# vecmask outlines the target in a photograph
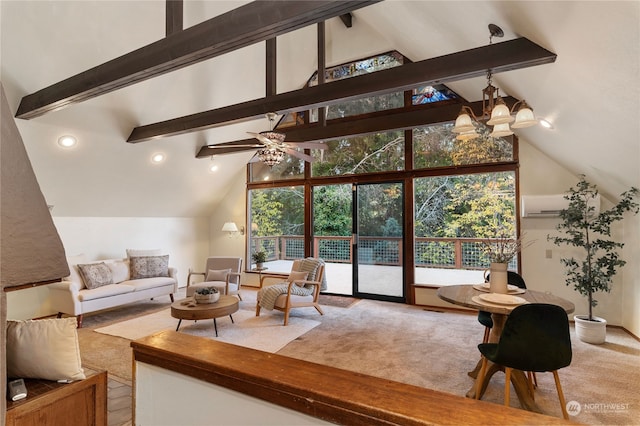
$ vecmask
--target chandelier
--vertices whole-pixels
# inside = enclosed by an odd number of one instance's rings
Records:
[[[465,141],[473,139],[479,136],[476,127],[481,121],[493,127],[490,137],[502,137],[511,135],[514,133],[510,128],[524,128],[532,126],[539,122],[535,117],[532,110],[524,100],[516,102],[510,110],[499,94],[499,89],[492,85],[492,73],[490,68],[487,72],[487,87],[483,89],[483,100],[482,115],[478,118],[469,106],[463,106],[455,122],[453,132],[457,133],[456,139]],[[489,24],[490,38],[490,45],[493,37],[503,37],[504,34],[501,28],[494,24]],[[517,110],[515,118],[511,115]]]
[[[271,147],[267,147],[257,151],[257,155],[260,161],[267,165],[271,167],[280,163],[284,158],[284,153],[276,148]]]

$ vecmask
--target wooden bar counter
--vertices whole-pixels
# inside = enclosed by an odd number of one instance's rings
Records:
[[[546,425],[557,424],[573,424],[566,420],[476,400],[309,362],[171,331],[164,331],[132,342],[134,363],[144,363],[235,391],[333,423],[355,425],[510,424]],[[260,418],[255,418],[255,424],[260,424]]]

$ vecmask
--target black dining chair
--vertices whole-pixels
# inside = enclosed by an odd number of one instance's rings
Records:
[[[489,360],[505,368],[505,397],[504,404],[509,407],[510,393],[510,382],[512,369],[537,372],[552,372],[554,377],[564,419],[569,419],[566,409],[566,405],[557,370],[570,365],[572,358],[572,352],[567,314],[562,307],[550,304],[533,303],[521,305],[513,309],[506,321],[500,339],[498,343],[479,343],[478,348],[482,355],[482,366],[477,381],[476,399],[480,395],[483,379],[487,369],[487,364]],[[529,380],[529,389],[533,395],[532,384]]]
[[[490,313],[485,311],[478,311],[478,320],[481,324],[485,326],[485,329],[482,343],[487,343],[489,338],[490,330],[493,326],[493,321]],[[527,289],[526,284],[522,276],[515,272],[511,271],[507,271],[507,280],[508,284],[517,286],[522,289]],[[490,272],[486,277],[486,282],[489,282],[490,278]]]

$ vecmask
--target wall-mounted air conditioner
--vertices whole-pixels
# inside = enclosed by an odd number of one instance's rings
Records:
[[[563,194],[556,194],[552,195],[527,195],[521,197],[521,213],[522,217],[535,218],[558,217],[561,210],[565,209],[569,206],[569,201],[565,199]],[[600,195],[598,195],[587,203],[595,208],[594,213],[596,216],[600,211]]]

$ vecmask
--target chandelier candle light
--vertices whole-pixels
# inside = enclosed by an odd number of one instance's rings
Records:
[[[516,102],[510,110],[499,94],[499,89],[492,85],[492,72],[490,68],[487,72],[487,86],[483,91],[483,108],[481,117],[476,117],[471,108],[467,106],[463,106],[455,122],[453,132],[458,134],[455,139],[464,141],[474,139],[479,136],[474,122],[486,121],[487,125],[494,126],[490,136],[493,137],[502,137],[511,135],[514,133],[510,128],[524,128],[532,126],[539,122],[535,117],[532,110],[524,100]],[[489,24],[490,38],[490,45],[493,37],[503,37],[504,34],[501,28],[494,24]],[[517,110],[515,118],[511,114]]]

